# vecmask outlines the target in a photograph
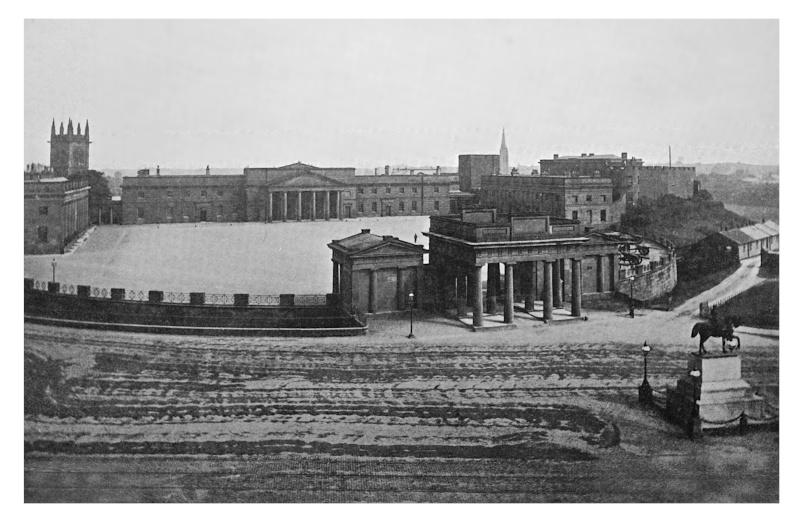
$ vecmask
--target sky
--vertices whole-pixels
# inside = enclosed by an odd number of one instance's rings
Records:
[[[323,167],[381,167],[385,165],[456,166],[459,153],[497,153],[504,127],[512,165],[533,165],[553,155],[626,153],[654,164],[666,163],[671,145],[673,163],[735,162],[778,165],[779,159],[778,21],[774,20],[561,20],[280,21],[26,20],[24,26],[24,162],[49,163],[50,122],[90,121],[92,143],[89,165],[94,168],[178,168],[278,166],[300,161]]]

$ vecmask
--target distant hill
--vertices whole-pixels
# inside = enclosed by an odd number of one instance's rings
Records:
[[[758,165],[739,163],[715,163],[709,164],[698,163],[694,164],[683,164],[681,165],[694,166],[697,174],[712,174],[731,175],[735,174],[752,175],[761,179],[766,179],[772,175],[777,179],[779,175],[779,166],[775,165]]]

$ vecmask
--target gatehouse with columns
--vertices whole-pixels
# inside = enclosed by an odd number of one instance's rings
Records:
[[[463,211],[460,215],[432,217],[429,232],[430,269],[437,279],[437,306],[447,309],[463,306],[472,307],[473,329],[484,326],[484,313],[498,313],[501,299],[505,323],[514,324],[515,302],[522,303],[525,311],[532,311],[536,300],[542,300],[544,321],[553,320],[553,309],[563,307],[568,297],[572,316],[581,317],[583,294],[613,293],[617,277],[618,261],[617,245],[592,234],[581,235],[581,221],[544,216],[499,216],[495,209]],[[486,296],[484,300],[483,280],[486,276]],[[501,283],[501,264],[504,269],[504,281]]]

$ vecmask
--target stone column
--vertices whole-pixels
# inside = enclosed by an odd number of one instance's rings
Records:
[[[334,261],[333,264],[333,294],[340,294],[340,264]]]
[[[618,279],[619,271],[619,263],[617,254],[608,254],[609,260],[609,265],[611,270],[611,274],[609,276],[610,280],[609,291],[615,291]]]
[[[543,317],[545,321],[552,320],[553,316],[553,261],[548,260],[544,262],[544,284],[543,288],[544,294],[543,307]]]
[[[493,314],[497,312],[497,298],[500,285],[500,263],[490,263],[486,266],[488,267],[487,290],[487,311],[489,314]]]
[[[282,221],[286,222],[288,217],[288,192],[284,190],[283,194],[282,213]]]
[[[582,291],[582,260],[579,258],[572,258],[571,265],[572,272],[571,285],[571,315],[575,317],[581,317]]]
[[[511,325],[514,321],[514,278],[513,274],[514,270],[514,264],[506,263],[505,266],[505,297],[504,318],[504,322]]]
[[[556,259],[552,268],[552,280],[553,302],[554,308],[563,308],[561,268],[561,259]]]
[[[536,298],[537,282],[537,261],[527,262],[527,282],[525,296],[525,311],[532,311],[534,308],[534,303]]]
[[[316,191],[312,191],[312,201],[311,216],[311,220],[314,221],[316,220]]]
[[[301,221],[302,219],[302,190],[301,190],[297,192],[297,221]]]
[[[337,191],[336,193],[337,199],[337,219],[341,220],[342,218],[342,210],[341,191]]]
[[[375,313],[377,308],[377,277],[378,271],[373,269],[374,270],[370,270],[369,300],[369,313]]]
[[[325,192],[324,207],[324,214],[325,220],[329,220],[330,218],[330,191],[326,190]]]
[[[601,255],[597,256],[598,276],[598,284],[597,291],[601,293],[608,291],[606,286],[609,282],[608,277],[608,270],[606,266],[606,257]]]
[[[267,222],[272,222],[273,220],[273,194],[270,190],[268,193],[268,203]]]
[[[474,265],[472,273],[473,301],[473,328],[483,327],[483,303],[482,280],[481,276],[482,270],[482,265]]]

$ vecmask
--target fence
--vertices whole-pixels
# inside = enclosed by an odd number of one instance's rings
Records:
[[[338,297],[326,294],[291,294],[271,295],[267,294],[251,295],[244,293],[231,294],[203,293],[191,293],[156,291],[132,290],[117,288],[110,289],[90,286],[62,284],[58,282],[41,281],[25,278],[25,289],[38,290],[55,294],[89,298],[98,298],[153,303],[171,304],[233,306],[319,307],[339,304]]]

